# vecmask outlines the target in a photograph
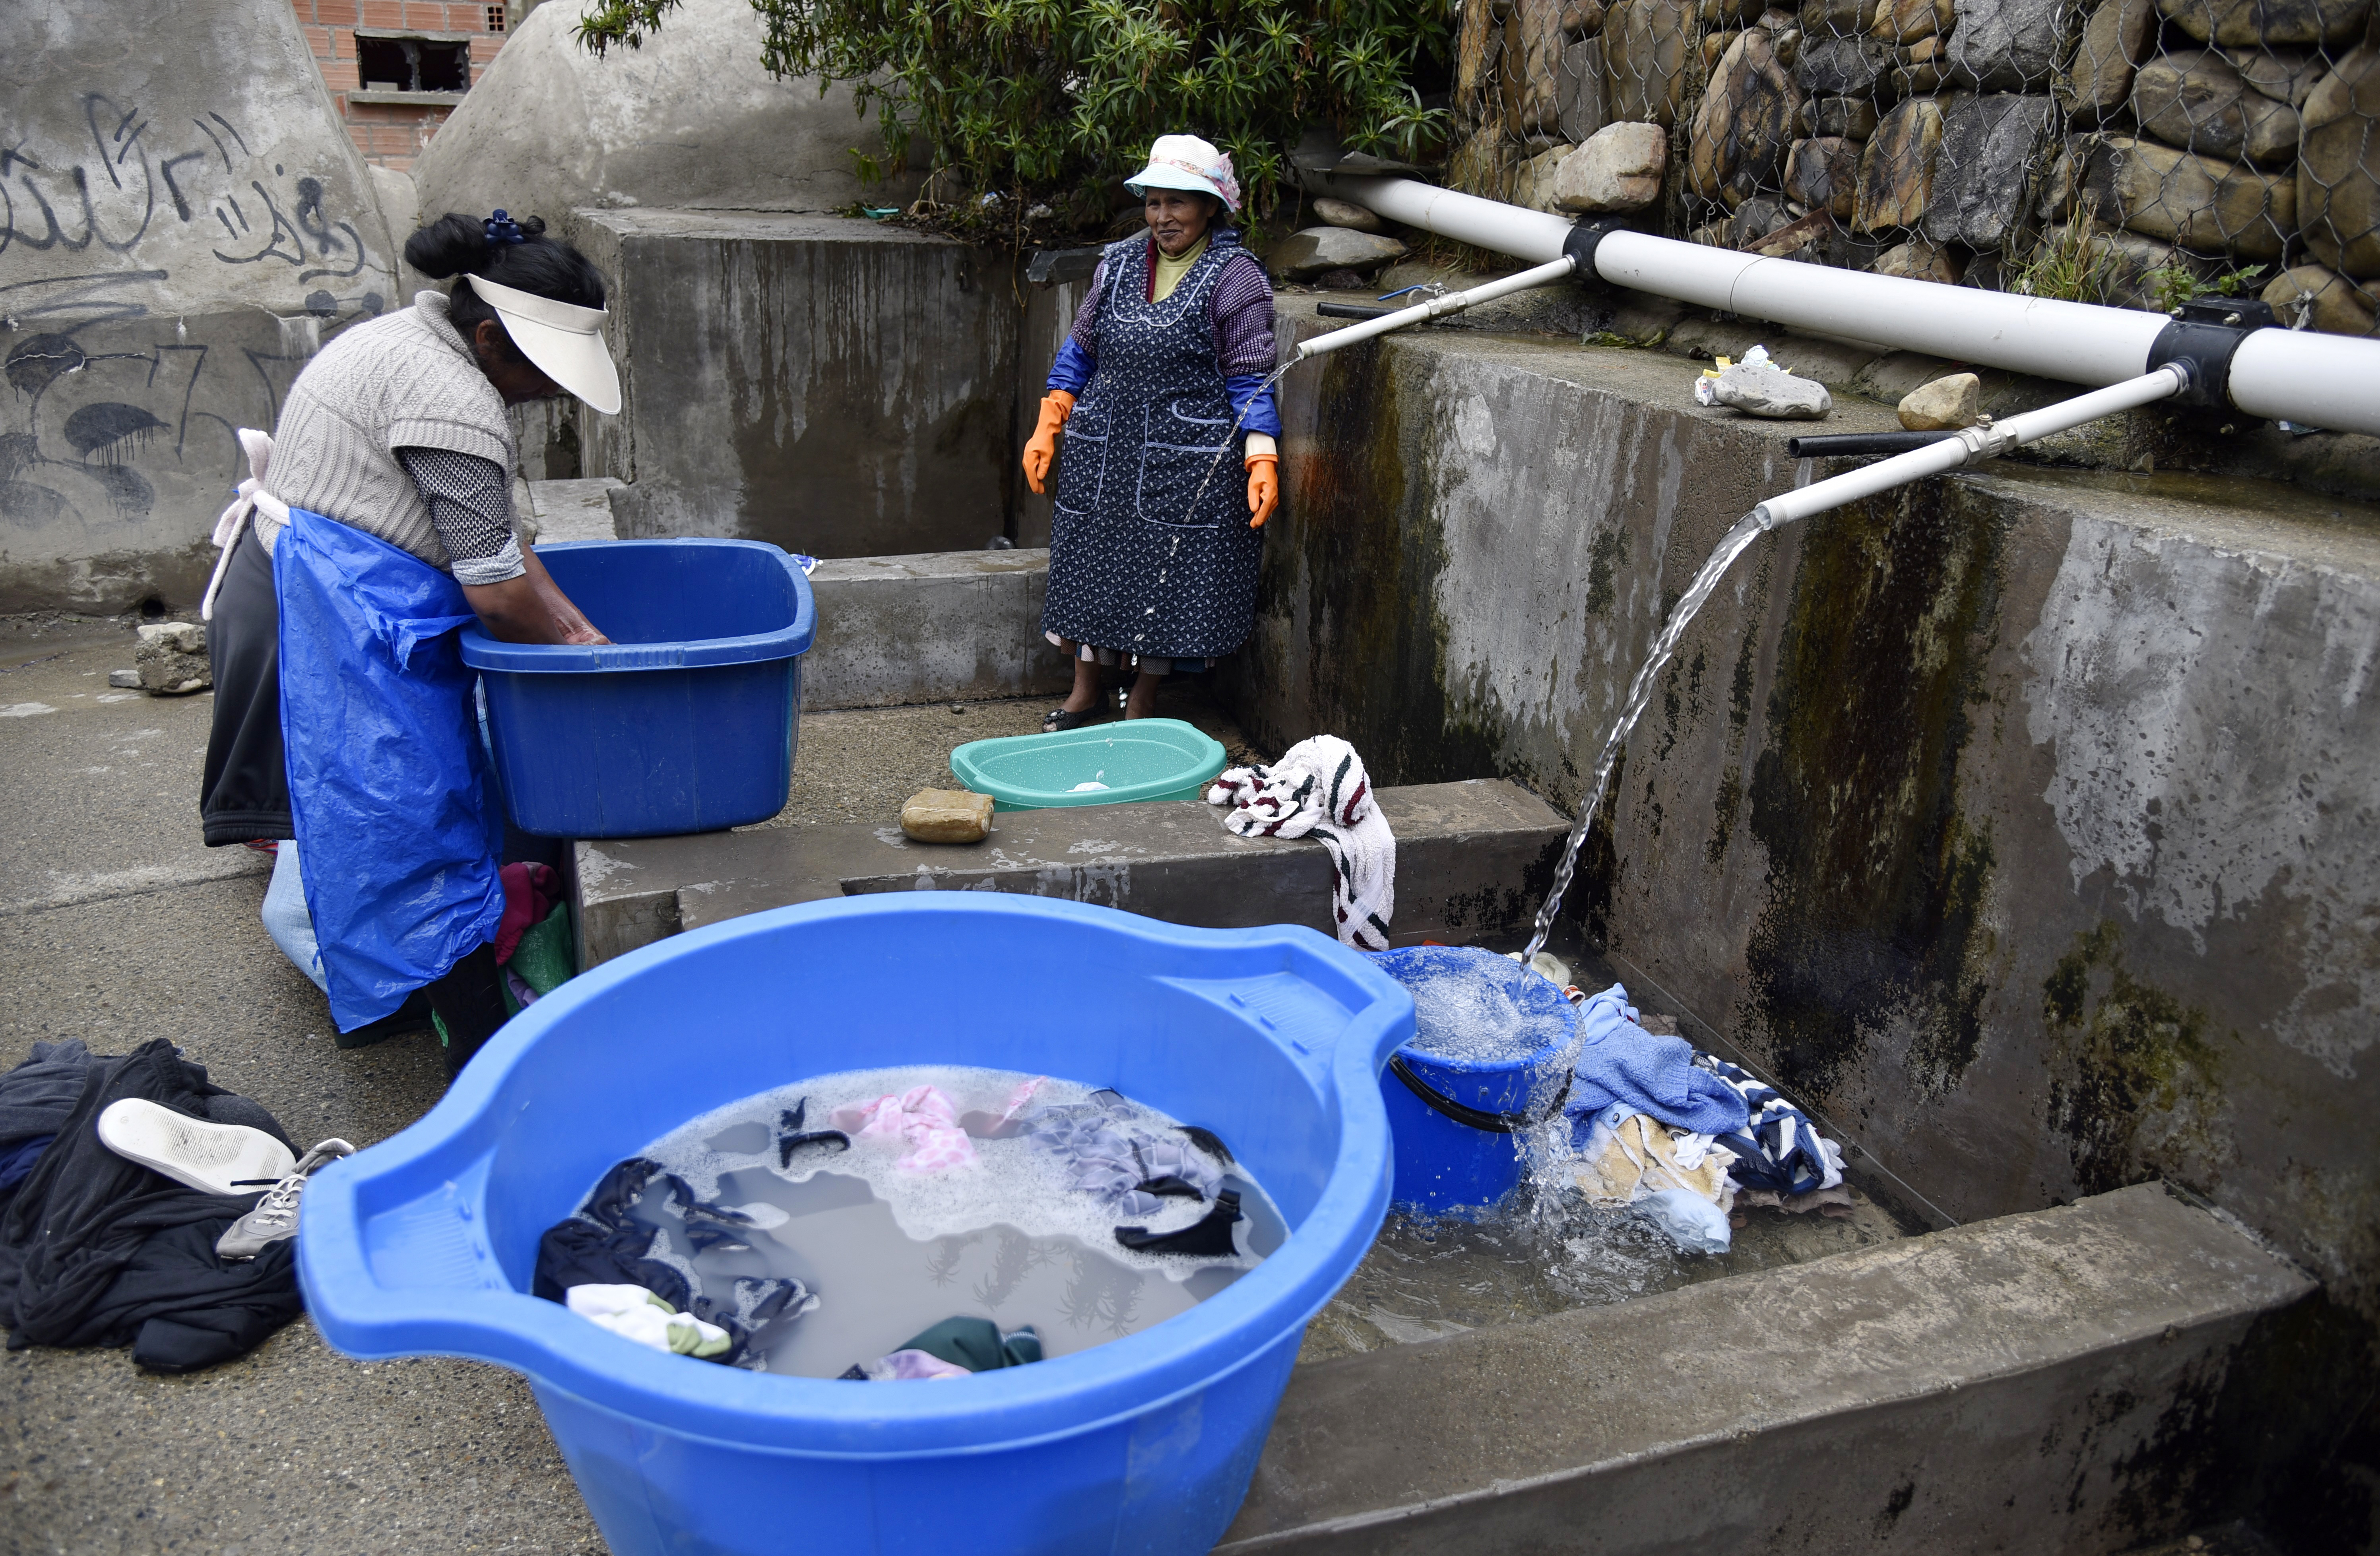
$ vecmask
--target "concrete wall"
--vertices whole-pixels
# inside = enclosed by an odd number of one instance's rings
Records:
[[[1025,310],[1019,331],[1016,368],[1016,403],[1013,440],[1015,459],[1021,461],[1024,446],[1035,430],[1051,367],[1088,289],[1087,278],[1024,286]],[[1019,547],[1048,547],[1053,514],[1055,469],[1053,466],[1050,492],[1036,495],[1019,474],[1014,481],[1013,539]]]
[[[104,6],[22,0],[0,8],[0,355],[9,391],[0,397],[0,612],[49,608],[117,612],[155,595],[173,607],[195,605],[214,559],[206,537],[242,466],[233,429],[272,426],[282,392],[323,338],[395,301],[390,243],[365,168],[341,126],[287,0],[120,0]]]
[[[639,49],[614,48],[599,59],[573,37],[580,8],[563,5],[537,9],[522,20],[492,67],[443,126],[414,168],[424,213],[485,213],[496,207],[542,215],[561,236],[577,237],[584,228],[575,211],[662,206],[689,210],[833,211],[866,198],[873,204],[908,203],[920,176],[913,171],[874,187],[862,185],[853,148],[889,164],[872,114],[863,121],[847,88],[771,79],[760,64],[762,22],[746,0],[685,0]]]
[[[2380,511],[2253,482],[2000,467],[1809,522],[1756,544],[1689,636],[1634,741],[1569,905],[1593,935],[1803,1095],[1949,1217],[1971,1221],[2162,1175],[2206,1195],[2318,1272],[2356,1327],[2380,1317],[2380,1155],[2371,1149],[2380,929]],[[1257,636],[1230,669],[1234,712],[1263,745],[1328,730],[1354,739],[1385,784],[1508,774],[1572,807],[1651,634],[1718,535],[1763,492],[1793,484],[1782,428],[1691,405],[1692,366],[1646,353],[1437,334],[1347,354],[1286,380],[1288,518],[1269,529]],[[1890,426],[1882,407],[1842,404],[1840,430]]]
[[[615,282],[611,346],[621,365],[625,404],[616,418],[579,417],[584,476],[610,475],[632,483],[618,503],[623,534],[744,536],[826,558],[976,549],[1006,529],[1018,314],[1007,262],[960,243],[858,219],[755,213],[583,212],[585,250]]]

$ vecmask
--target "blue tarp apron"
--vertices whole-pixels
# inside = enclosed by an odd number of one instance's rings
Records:
[[[325,517],[295,508],[273,552],[279,619],[281,715],[299,864],[334,1018],[344,1032],[392,1014],[411,991],[435,979],[494,933],[504,905],[498,868],[503,831],[475,722],[472,672],[462,663],[455,632],[474,616],[455,580],[396,547]]]
[[[1135,237],[1111,247],[1096,316],[1097,368],[1070,416],[1059,471],[1043,626],[1078,643],[1160,658],[1216,658],[1238,649],[1251,629],[1264,531],[1251,529],[1241,448],[1207,304],[1227,261],[1240,250],[1235,234],[1217,229],[1207,250],[1163,302],[1147,302],[1149,240]]]

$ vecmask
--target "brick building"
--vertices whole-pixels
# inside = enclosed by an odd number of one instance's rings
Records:
[[[491,64],[511,30],[539,0],[480,0],[468,4],[443,0],[292,0],[326,84],[337,102],[351,137],[368,163],[407,171],[431,135]]]

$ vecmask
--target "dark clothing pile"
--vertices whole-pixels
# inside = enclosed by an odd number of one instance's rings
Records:
[[[645,1158],[630,1158],[611,1169],[577,1211],[541,1235],[532,1287],[536,1295],[560,1304],[575,1285],[639,1285],[678,1310],[727,1331],[729,1349],[709,1359],[730,1365],[759,1366],[757,1345],[773,1325],[806,1313],[814,1303],[802,1281],[791,1278],[736,1278],[733,1306],[698,1293],[686,1268],[651,1257],[659,1232],[671,1230],[695,1252],[743,1241],[754,1223],[738,1210],[698,1202],[685,1181]]]
[[[204,1066],[180,1058],[171,1041],[160,1038],[122,1057],[91,1056],[80,1041],[35,1044],[30,1060],[0,1076],[0,1162],[11,1162],[35,1140],[51,1137],[21,1180],[0,1187],[0,1321],[9,1329],[8,1348],[131,1344],[136,1364],[158,1372],[187,1372],[241,1355],[302,1312],[292,1239],[268,1245],[252,1262],[227,1263],[214,1256],[218,1239],[261,1196],[219,1197],[190,1189],[106,1149],[95,1132],[98,1114],[115,1100],[137,1097],[202,1120],[256,1127],[289,1144],[281,1127],[261,1106],[210,1083]]]

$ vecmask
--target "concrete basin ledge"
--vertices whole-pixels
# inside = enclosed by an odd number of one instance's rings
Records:
[[[2257,1319],[2309,1299],[2313,1281],[2208,1214],[2148,1184],[2084,1201],[1606,1307],[1313,1365],[1294,1374],[1245,1505],[1218,1551],[1392,1553],[1861,1550],[2111,1550],[2189,1527],[2228,1453],[2211,1407]]]
[[[914,844],[892,821],[784,827],[677,837],[575,844],[570,869],[583,968],[671,934],[788,904],[864,893],[933,889],[1004,891],[1099,903],[1175,922],[1221,928],[1297,923],[1329,933],[1330,867],[1319,843],[1242,837],[1222,829],[1215,808],[1192,800],[1002,812],[986,842],[964,846]],[[1500,780],[1380,789],[1378,801],[1399,838],[1398,942],[1507,933],[1524,926],[1548,886],[1567,820],[1531,794]]]

